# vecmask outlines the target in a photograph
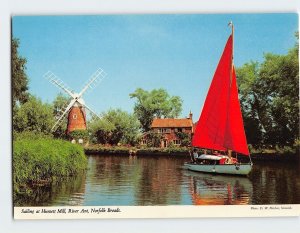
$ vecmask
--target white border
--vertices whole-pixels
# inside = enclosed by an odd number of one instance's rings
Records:
[[[185,232],[230,232],[234,231],[249,232],[299,232],[300,228],[300,218],[263,218],[221,219],[217,218],[211,219],[160,219],[136,220],[132,219],[128,220],[106,220],[102,219],[98,221],[89,220],[69,221],[64,220],[56,221],[43,220],[35,221],[17,221],[13,220],[12,194],[11,177],[11,154],[10,91],[10,20],[12,15],[67,14],[87,14],[150,13],[224,13],[229,12],[241,13],[250,12],[255,13],[278,12],[298,12],[300,8],[300,0],[294,0],[212,0],[210,1],[178,0],[65,0],[0,0],[0,93],[2,106],[2,110],[0,116],[1,127],[0,134],[0,146],[1,150],[0,173],[1,184],[0,193],[0,221],[2,232],[42,232],[46,233],[51,232],[84,232],[88,230],[98,232]]]
[[[63,206],[41,207],[14,207],[14,215],[15,219],[109,219],[136,218],[134,219],[147,218],[196,218],[203,217],[207,218],[226,217],[271,217],[280,215],[281,216],[300,216],[300,204],[297,205],[244,205],[240,206],[236,205],[210,206],[107,206]]]

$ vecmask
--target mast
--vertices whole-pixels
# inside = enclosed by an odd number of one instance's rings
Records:
[[[231,27],[232,33],[231,31],[232,41],[232,50],[231,63],[230,78],[230,85],[231,87],[232,75],[234,63],[234,26],[232,21],[230,21],[228,25],[229,26]]]
[[[230,21],[228,25],[229,26],[231,27],[232,44],[232,49],[231,62],[230,77],[230,81],[229,84],[231,89],[232,81],[233,66],[234,64],[234,26],[232,21]],[[233,157],[232,156],[232,150],[227,148],[229,158]],[[228,117],[229,112],[227,112],[227,122],[228,120],[229,115]],[[230,94],[229,97],[230,99]]]

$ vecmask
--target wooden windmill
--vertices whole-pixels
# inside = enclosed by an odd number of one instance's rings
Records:
[[[68,134],[75,130],[86,130],[87,126],[86,121],[86,113],[85,109],[88,109],[93,115],[98,116],[93,110],[86,105],[83,99],[83,95],[86,91],[94,88],[102,81],[106,74],[100,67],[91,77],[84,86],[82,90],[78,94],[72,90],[66,85],[55,75],[49,70],[44,76],[48,80],[57,87],[62,90],[71,97],[71,99],[67,106],[61,111],[61,115],[57,116],[57,122],[53,125],[52,129],[53,133],[63,121],[63,120],[68,113],[67,120],[67,128],[66,133]]]

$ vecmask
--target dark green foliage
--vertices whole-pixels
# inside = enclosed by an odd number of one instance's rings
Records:
[[[299,77],[298,42],[295,47],[290,50],[287,55],[275,55],[270,53],[266,54],[264,61],[260,64],[257,62],[250,62],[237,69],[237,75],[240,93],[240,97],[246,132],[248,143],[255,146],[268,145],[279,145],[283,147],[285,145],[293,145],[299,136]]]
[[[37,133],[51,134],[51,128],[54,123],[52,108],[51,104],[44,103],[39,99],[33,96],[30,96],[27,102],[17,107],[15,113],[13,117],[13,128],[15,132],[31,131]]]
[[[146,137],[147,139],[147,146],[150,147],[160,147],[161,145],[162,135],[161,133],[157,133],[155,132],[149,131],[149,134],[148,132]]]
[[[191,146],[191,138],[190,134],[183,132],[176,132],[176,136],[181,140],[181,146]]]
[[[183,156],[181,155],[189,156],[189,148],[187,147],[174,147],[170,148],[170,147],[165,148],[153,147],[146,147],[148,148],[140,147],[142,148],[136,147],[112,146],[104,146],[100,144],[95,144],[97,145],[90,145],[86,147],[85,146],[85,150],[86,154],[99,154],[108,155],[112,154],[121,155],[127,155],[131,152],[129,151],[134,151],[136,156],[143,155],[147,155],[151,156],[156,155],[174,155],[174,156],[178,155]]]
[[[134,147],[116,146],[105,146],[101,144],[93,144],[95,145],[90,145],[84,148],[87,155],[92,154],[100,154],[107,155],[111,154],[122,155],[129,155],[129,153],[132,149],[132,151],[136,151],[136,148]]]
[[[130,94],[130,98],[136,98],[137,100],[134,107],[134,112],[138,118],[142,126],[144,133],[150,130],[151,125],[154,118],[175,118],[179,116],[182,110],[182,99],[178,96],[170,96],[165,89],[155,89],[151,91],[146,91],[140,88],[139,88],[135,90],[135,92]]]
[[[45,138],[35,138],[31,136],[19,135],[14,142],[13,147],[13,171],[14,193],[16,194],[24,192],[28,186],[45,182],[47,183],[52,181],[56,177],[63,177],[75,175],[86,168],[87,161],[82,147],[62,140]]]
[[[70,98],[66,97],[60,93],[59,93],[54,100],[52,104],[53,106],[53,117],[56,119],[61,116],[61,115],[70,101]],[[53,134],[55,138],[60,138],[65,139],[67,138],[66,134],[67,124],[67,117],[65,117],[57,128]]]
[[[15,107],[17,102],[21,103],[21,104],[26,102],[29,96],[28,91],[28,80],[27,76],[25,72],[26,68],[26,59],[22,57],[18,54],[19,42],[19,40],[15,38],[12,39],[11,50],[11,57],[12,87],[12,97],[13,111]]]
[[[53,139],[53,136],[50,134],[45,134],[41,132],[24,131],[20,133],[18,132],[14,132],[13,135],[13,139],[14,141],[19,140],[30,140],[47,139]]]
[[[117,145],[117,143],[134,145],[138,143],[140,131],[139,132],[140,125],[135,115],[126,112],[119,109],[112,109],[107,112],[102,114],[102,119],[94,119],[89,123],[90,133],[91,131],[91,136],[95,138],[98,143],[105,144]]]
[[[69,133],[69,138],[72,139],[78,140],[79,139],[83,139],[85,141],[89,139],[89,134],[87,130],[75,130]]]

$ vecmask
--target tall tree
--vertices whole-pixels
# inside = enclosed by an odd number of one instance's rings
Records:
[[[63,93],[59,93],[56,97],[53,102],[53,115],[54,119],[58,119],[58,118],[63,112],[66,107],[70,101],[70,99],[62,94]],[[66,138],[67,119],[66,116],[61,123],[53,133],[54,136],[58,138]]]
[[[170,96],[165,89],[155,89],[151,91],[147,91],[139,88],[129,95],[132,98],[136,98],[136,102],[134,108],[134,112],[137,116],[142,126],[144,132],[149,131],[153,120],[155,117],[160,118],[175,118],[179,116],[182,110],[182,99],[178,96]]]
[[[265,54],[264,61],[260,64],[257,62],[248,63],[237,70],[242,109],[244,117],[246,132],[249,143],[253,144],[292,145],[299,136],[299,78],[298,41],[295,46],[285,55],[277,55],[269,53]]]
[[[102,114],[102,119],[94,119],[89,123],[89,127],[92,134],[96,138],[98,143],[106,144],[106,143],[114,145],[118,144],[118,143],[134,145],[138,142],[139,136],[139,131],[140,125],[138,120],[135,115],[126,112],[119,109],[112,109],[107,112]]]
[[[29,95],[28,90],[28,78],[25,72],[26,68],[26,59],[20,56],[18,52],[19,44],[20,43],[18,39],[14,38],[12,39],[11,48],[11,52],[12,52],[11,56],[12,62],[11,61],[12,67],[11,66],[12,72],[12,99],[13,109],[14,111],[17,102],[22,103],[20,104],[25,103],[28,99]]]
[[[46,134],[51,134],[51,128],[54,122],[53,113],[53,109],[51,105],[46,103],[45,104],[39,99],[33,96],[29,96],[29,98],[27,102],[19,106],[16,112],[15,117],[14,130],[18,132],[29,131],[36,132],[40,132]]]
[[[259,77],[259,62],[252,62],[244,64],[242,67],[237,69],[237,75],[239,86],[239,91],[242,112],[244,120],[245,129],[248,143],[256,145],[262,143],[265,121],[266,119],[264,109],[265,105],[265,101],[262,100],[259,95],[257,85]]]

